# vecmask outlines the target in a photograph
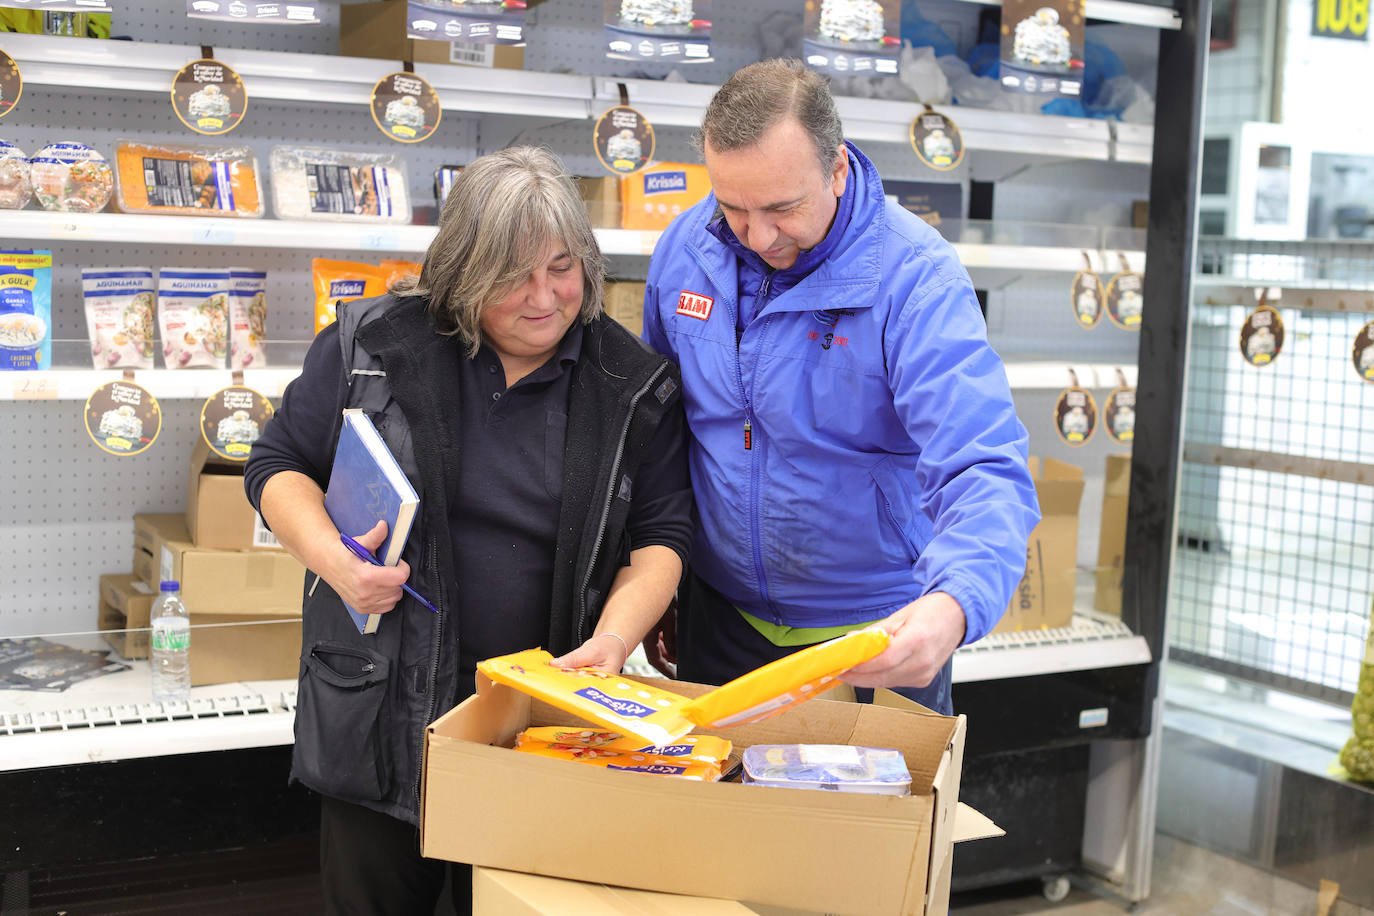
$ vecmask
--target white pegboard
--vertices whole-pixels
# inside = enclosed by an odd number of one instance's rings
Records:
[[[295,25],[244,23],[188,18],[185,13],[185,0],[119,0],[113,5],[111,36],[172,44],[200,45],[303,53],[336,54],[338,47],[339,3],[322,0],[317,5],[317,14],[321,22],[315,25]]]
[[[133,515],[142,512],[180,512],[184,505],[188,460],[198,421],[199,402],[163,401],[163,430],[157,442],[140,456],[118,457],[102,452],[87,435],[82,421],[83,403],[74,401],[34,402],[0,402],[0,461],[9,471],[10,482],[0,503],[0,583],[0,637],[95,629],[99,574],[131,572]]]

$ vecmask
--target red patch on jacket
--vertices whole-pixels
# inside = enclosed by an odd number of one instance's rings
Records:
[[[713,307],[713,298],[684,290],[680,293],[679,302],[675,313],[702,320],[707,320]]]

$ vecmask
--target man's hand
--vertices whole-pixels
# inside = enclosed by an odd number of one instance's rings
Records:
[[[850,669],[841,676],[841,680],[854,686],[871,688],[912,687],[926,687],[933,681],[943,666],[963,640],[967,624],[963,610],[951,596],[942,592],[932,592],[913,602],[875,625],[885,630],[892,637],[889,647],[878,656]]]
[[[678,601],[674,596],[662,617],[649,631],[642,642],[647,660],[655,669],[668,678],[676,678],[676,628]]]

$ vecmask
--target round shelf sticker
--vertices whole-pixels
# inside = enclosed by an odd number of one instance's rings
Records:
[[[1248,316],[1241,330],[1240,339],[1240,350],[1246,361],[1255,366],[1264,366],[1273,362],[1281,352],[1284,341],[1284,329],[1282,319],[1276,310],[1268,306],[1261,306]]]
[[[255,390],[241,386],[230,386],[218,391],[205,402],[201,411],[201,430],[203,438],[214,453],[223,458],[233,461],[246,461],[253,443],[260,437],[267,421],[274,414],[274,408],[267,398]]]
[[[225,134],[237,127],[245,115],[248,99],[244,83],[235,70],[223,63],[212,59],[200,59],[187,64],[178,71],[174,78],[171,93],[172,104],[177,117],[190,129],[200,134],[211,135]]]
[[[427,81],[413,73],[395,72],[380,79],[372,90],[371,114],[379,129],[391,139],[405,143],[417,143],[426,140],[438,129],[442,116],[442,110],[437,93]]]
[[[22,75],[17,64],[7,53],[0,51],[0,118],[12,111],[22,95],[23,85]]]
[[[944,115],[932,110],[926,110],[912,121],[909,130],[909,140],[918,157],[927,166],[938,171],[949,171],[958,167],[963,160],[964,148],[961,132],[955,124]]]
[[[1356,337],[1352,353],[1352,357],[1356,370],[1364,380],[1374,382],[1374,320],[1364,326]]]
[[[1134,438],[1136,389],[1128,387],[1120,387],[1113,390],[1108,396],[1103,408],[1103,419],[1105,431],[1113,441],[1119,444],[1131,444]]]
[[[1143,275],[1133,271],[1123,271],[1111,277],[1106,289],[1106,302],[1108,315],[1112,322],[1122,328],[1130,330],[1139,330],[1143,312]]]
[[[115,380],[102,385],[91,394],[85,405],[84,420],[88,433],[97,446],[108,453],[119,456],[137,455],[151,447],[160,433],[162,422],[162,412],[156,398],[141,385],[125,380]]]
[[[603,166],[613,173],[621,175],[637,172],[645,168],[652,159],[655,149],[655,134],[652,126],[636,109],[622,105],[607,109],[597,121],[594,130],[594,144],[596,153]]]
[[[1087,390],[1076,386],[1063,391],[1057,401],[1055,409],[1055,420],[1056,430],[1062,440],[1070,446],[1081,446],[1091,439],[1096,428],[1098,412],[1092,394]]]
[[[1076,320],[1081,327],[1088,329],[1095,327],[1102,317],[1105,295],[1100,277],[1094,271],[1084,269],[1075,275],[1071,289],[1071,303]]]

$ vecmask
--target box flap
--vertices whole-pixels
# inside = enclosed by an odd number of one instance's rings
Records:
[[[1004,836],[1006,832],[985,815],[963,802],[959,802],[954,815],[953,838],[954,843]]]
[[[528,916],[722,916],[751,914],[753,910],[741,903],[717,898],[695,897],[624,888],[601,884],[480,867],[473,870],[474,913]]]
[[[1084,476],[1083,468],[1052,458],[1043,458],[1043,480],[1082,480]]]

